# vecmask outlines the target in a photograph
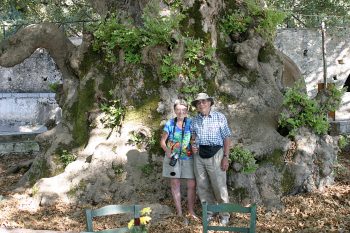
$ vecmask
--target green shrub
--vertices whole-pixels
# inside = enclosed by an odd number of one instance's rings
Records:
[[[128,140],[130,144],[135,145],[136,145],[138,149],[144,148],[148,146],[150,138],[150,137],[143,132],[132,131],[130,134],[130,139]]]
[[[332,88],[326,91],[326,98],[314,99],[310,99],[301,86],[301,83],[297,83],[284,94],[283,106],[284,108],[280,115],[278,123],[282,127],[286,128],[289,132],[289,136],[294,137],[297,130],[301,127],[307,127],[313,130],[317,134],[326,134],[329,128],[328,115],[328,111],[338,109],[341,101],[343,90],[337,90],[336,88]]]
[[[124,19],[116,14],[112,14],[98,25],[93,28],[94,34],[93,50],[97,51],[101,50],[105,54],[107,62],[115,63],[118,60],[116,55],[119,49],[124,50],[124,60],[128,63],[139,64],[141,61],[141,49],[147,46],[164,45],[171,47],[172,45],[172,33],[179,28],[180,21],[184,18],[184,15],[180,13],[176,13],[172,12],[169,16],[161,16],[159,13],[160,9],[156,1],[151,1],[145,8],[142,16],[143,22],[143,26],[136,27],[130,18]]]
[[[241,34],[246,32],[247,30],[252,29],[261,35],[265,40],[269,41],[273,41],[276,31],[277,26],[282,23],[286,15],[285,13],[271,9],[261,7],[259,1],[255,0],[245,0],[244,3],[246,7],[245,11],[240,10],[236,10],[232,12],[229,12],[223,16],[220,25],[221,29],[228,35],[237,33]]]
[[[342,99],[342,97],[346,91],[346,88],[342,88],[340,89],[336,87],[333,83],[331,83],[327,85],[327,89],[325,89],[320,92],[319,93],[316,98],[320,104],[321,110],[324,112],[336,111],[340,106]]]
[[[340,149],[344,149],[349,143],[349,139],[346,137],[348,136],[340,135],[338,141],[338,145]]]
[[[154,165],[149,163],[141,167],[141,170],[144,175],[147,176],[151,175],[154,169]]]
[[[76,160],[76,156],[75,155],[70,153],[66,150],[62,150],[61,154],[59,156],[60,161],[63,163],[64,167],[65,167],[70,163]]]
[[[35,184],[32,188],[32,190],[30,191],[32,191],[31,195],[34,196],[36,196],[39,192],[39,187]]]
[[[188,61],[190,63],[194,63],[198,61],[203,65],[205,64],[205,62],[203,58],[204,54],[202,51],[204,47],[203,45],[203,41],[201,39],[189,38],[185,38],[185,50],[184,59]]]
[[[201,72],[203,68],[208,62],[212,62],[212,66],[213,68],[216,64],[214,60],[215,48],[211,47],[211,45],[205,45],[201,39],[197,39],[190,37],[182,37],[185,45],[183,62],[179,65],[174,63],[174,60],[171,54],[167,55],[163,58],[163,62],[161,68],[162,81],[167,82],[180,78],[183,85],[180,91],[183,94],[187,94],[191,95],[198,92],[204,88],[204,81]]]
[[[130,136],[130,140],[129,138],[130,142],[131,142],[136,145],[139,145],[143,143],[145,139],[145,135],[143,134],[138,133],[134,131],[133,131]]]
[[[222,31],[229,35],[229,34],[234,33],[241,33],[246,32],[248,28],[252,21],[252,18],[249,16],[245,16],[247,15],[243,13],[238,10],[235,10],[234,12],[225,16],[221,21],[220,28],[221,26]]]
[[[276,33],[276,30],[277,26],[283,22],[286,16],[285,13],[269,9],[265,9],[263,12],[264,15],[258,26],[257,25],[256,30],[261,36],[269,41],[273,41],[275,37]]]
[[[149,154],[152,155],[157,155],[162,156],[164,155],[164,151],[163,150],[160,146],[159,144],[163,130],[164,129],[160,128],[153,131],[152,132],[151,137],[148,142],[147,149]]]
[[[120,175],[125,172],[125,168],[123,164],[114,165],[113,163],[112,167],[113,171],[114,171],[115,175]]]
[[[318,134],[325,134],[329,128],[329,124],[327,118],[327,114],[320,111],[320,108],[318,104],[314,99],[310,99],[307,94],[302,92],[299,85],[295,85],[294,87],[288,90],[284,96],[283,105],[284,109],[280,115],[279,121],[279,125],[288,129],[290,136],[294,137],[298,129],[303,126],[308,127]]]
[[[141,56],[139,53],[142,43],[141,33],[139,29],[134,26],[131,20],[127,20],[123,22],[116,15],[112,14],[109,18],[105,19],[105,21],[99,24],[94,33],[93,32],[94,37],[93,48],[96,51],[102,50],[106,57],[106,61],[113,63],[117,61],[116,52],[119,49],[123,49],[125,54],[125,61],[129,63],[136,63],[141,60]]]
[[[144,8],[144,12],[142,16],[143,22],[143,26],[141,29],[144,46],[153,46],[162,44],[167,45],[171,47],[172,45],[172,34],[175,30],[179,28],[180,22],[184,19],[184,15],[180,13],[176,13],[172,11],[169,16],[162,16],[158,13],[160,12],[159,3],[156,1],[152,1]]]
[[[51,91],[56,93],[58,90],[60,83],[58,82],[53,82],[55,83],[50,83],[49,86],[49,88]]]
[[[102,110],[105,114],[105,117],[102,119],[101,120],[103,124],[107,127],[113,128],[117,126],[121,126],[123,120],[125,116],[125,112],[126,110],[125,106],[122,105],[120,100],[111,100],[106,103],[102,103],[100,106],[101,112]]]
[[[162,61],[162,64],[160,68],[161,77],[161,81],[166,83],[167,82],[177,77],[181,72],[181,66],[175,64],[173,58],[171,54],[167,54],[169,55],[165,55]]]
[[[180,8],[180,10],[183,6],[182,1],[180,0],[165,0],[164,2],[170,6],[171,7],[177,10],[178,9]]]
[[[253,154],[250,151],[239,146],[235,147],[230,150],[229,160],[230,158],[230,163],[238,163],[242,165],[242,167],[241,171],[244,173],[251,173],[255,172],[258,167],[258,166],[256,163],[256,161]]]

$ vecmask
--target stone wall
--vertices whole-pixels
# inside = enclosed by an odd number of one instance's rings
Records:
[[[50,119],[54,120],[59,112],[60,114],[59,108],[55,100],[55,93],[0,93],[0,125],[40,125],[44,124]]]
[[[60,114],[60,110],[55,100],[55,94],[52,87],[57,84],[62,83],[62,76],[55,63],[48,53],[45,49],[37,49],[32,55],[21,63],[13,67],[6,68],[4,67],[0,67],[0,132],[4,132],[5,128],[8,132],[9,127],[19,128],[15,126],[34,125],[42,125],[51,119],[57,121],[56,117]]]
[[[45,49],[37,49],[29,58],[25,59],[22,63],[17,65],[13,67],[6,68],[4,67],[0,67],[0,93],[6,93],[10,92],[19,93],[28,93],[39,92],[37,93],[53,92],[50,88],[50,84],[57,83],[62,83],[62,76],[55,63],[48,53]]]
[[[324,74],[322,52],[322,40],[321,31],[316,29],[312,30],[308,29],[282,29],[278,31],[275,43],[275,47],[286,55],[296,63],[302,74],[306,84],[307,92],[310,97],[314,97],[317,93],[317,83],[323,83]],[[327,83],[333,83],[340,88],[343,87],[350,74],[350,38],[349,29],[338,29],[337,32],[326,31],[326,50],[327,72]],[[336,113],[335,120],[338,121],[350,120],[350,93],[348,93],[344,96],[342,105]]]

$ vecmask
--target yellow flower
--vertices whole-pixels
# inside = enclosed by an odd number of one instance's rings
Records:
[[[148,216],[144,216],[140,218],[140,221],[141,225],[145,225],[148,224],[148,223],[151,219],[152,218]]]
[[[133,219],[131,220],[130,220],[128,224],[128,228],[131,229],[134,225],[134,219]]]
[[[149,207],[145,207],[147,208],[143,208],[141,211],[141,215],[143,216],[146,215],[150,215],[151,211],[151,208]]]

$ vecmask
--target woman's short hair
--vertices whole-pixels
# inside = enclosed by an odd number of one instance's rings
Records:
[[[182,105],[186,107],[188,110],[188,103],[183,99],[177,99],[176,101],[175,99],[174,105],[174,109],[175,109],[177,105]]]

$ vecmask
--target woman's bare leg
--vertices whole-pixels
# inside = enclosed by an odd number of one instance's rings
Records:
[[[188,179],[187,182],[187,190],[188,206],[188,210],[190,215],[195,216],[194,208],[194,204],[196,199],[196,184],[195,179]]]
[[[181,184],[180,179],[176,178],[171,178],[170,181],[171,186],[171,190],[177,213],[180,216],[182,216],[181,197],[181,195],[180,188]]]

